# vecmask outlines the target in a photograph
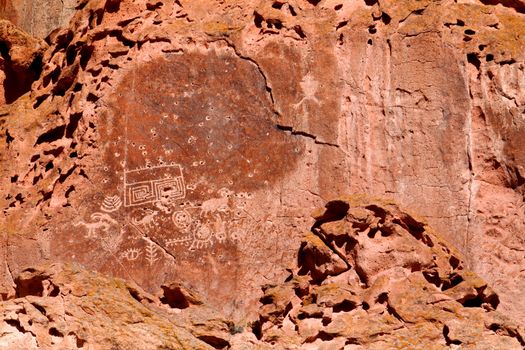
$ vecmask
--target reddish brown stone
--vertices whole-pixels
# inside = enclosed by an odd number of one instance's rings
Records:
[[[3,279],[0,292],[4,298],[14,295],[13,279],[22,269],[40,262],[79,262],[92,269],[133,280],[152,293],[166,282],[185,282],[212,303],[240,319],[254,320],[262,284],[278,283],[288,276],[283,267],[296,266],[299,243],[312,226],[310,212],[330,199],[350,192],[392,197],[426,219],[465,256],[464,264],[487,280],[500,297],[500,309],[517,320],[525,319],[523,289],[525,285],[523,203],[524,168],[523,131],[523,15],[515,2],[374,1],[352,2],[295,0],[275,2],[181,0],[173,1],[80,1],[69,25],[50,34],[42,58],[41,73],[28,95],[16,94],[0,114],[0,170]],[[338,257],[359,264],[361,271],[348,270],[344,276],[370,283],[395,268],[427,268],[430,247],[416,255],[405,233],[419,231],[410,227],[380,227],[391,238],[381,247],[355,244],[358,228],[331,222],[315,228],[334,241],[327,264],[309,264],[309,270],[319,272],[319,278],[343,271]],[[52,17],[63,5],[54,2],[12,2],[20,26],[28,30],[28,19],[39,17],[38,28],[57,27],[40,12]],[[0,63],[16,60],[26,67],[36,51],[22,45]],[[302,323],[299,333],[286,334],[292,339],[312,336],[319,319]],[[353,213],[357,225],[379,225],[376,214],[360,211]],[[459,338],[457,325],[447,325],[452,342]],[[430,278],[442,278],[437,269],[430,270]],[[22,5],[37,12],[20,11]],[[38,31],[37,36],[47,36],[47,30]]]

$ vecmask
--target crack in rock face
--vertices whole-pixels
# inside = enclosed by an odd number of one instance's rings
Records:
[[[166,273],[192,283],[218,300],[234,293],[238,280],[245,284],[243,274],[257,269],[256,259],[245,255],[259,247],[278,242],[278,221],[268,221],[269,215],[280,208],[271,194],[282,179],[292,172],[304,148],[300,141],[290,138],[276,128],[271,102],[266,93],[264,79],[253,63],[240,58],[229,48],[158,57],[149,62],[134,65],[122,79],[114,94],[108,98],[109,109],[98,121],[103,156],[89,172],[94,185],[92,196],[87,196],[73,225],[81,232],[80,238],[69,244],[56,244],[53,251],[60,256],[73,259],[69,252],[75,252],[74,258],[132,278],[143,286],[155,286]],[[64,242],[63,234],[58,233],[55,242]],[[80,249],[87,245],[90,249]]]

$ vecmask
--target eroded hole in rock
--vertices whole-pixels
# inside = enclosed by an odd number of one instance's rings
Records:
[[[391,20],[391,18],[387,13],[383,12],[382,13],[381,18],[382,22],[386,25],[390,24]]]
[[[40,135],[37,139],[34,146],[44,143],[51,143],[60,139],[64,137],[66,128],[65,124],[60,126],[56,127]]]
[[[90,59],[91,58],[94,51],[94,46],[89,45],[86,45],[82,46],[79,53],[80,57],[80,65],[83,70],[85,70]]]
[[[66,51],[66,59],[67,65],[72,65],[74,62],[77,56],[77,47],[72,45],[73,46],[69,46]]]
[[[30,91],[32,83],[39,77],[42,69],[42,59],[41,55],[37,55],[29,65],[22,67],[18,65],[11,60],[8,44],[4,42],[0,42],[0,54],[4,61],[3,68],[3,72],[5,76],[5,79],[3,83],[4,87],[4,97],[7,104],[11,104],[27,92]]]
[[[450,331],[449,327],[446,325],[443,326],[443,330],[442,332],[446,342],[446,345],[458,345],[462,344],[462,342],[458,340],[453,340],[449,338]]]
[[[336,27],[336,30],[338,30],[344,27],[348,24],[348,21],[341,21],[343,22],[339,22]]]
[[[59,156],[64,150],[64,148],[65,147],[61,146],[60,147],[48,150],[44,150],[43,154],[46,155],[51,155],[55,157],[55,158]]]
[[[48,332],[50,336],[60,338],[64,337],[63,336],[63,335],[59,330],[54,327],[51,327]]]
[[[454,273],[449,276],[448,280],[443,281],[443,284],[441,288],[442,291],[445,291],[456,286],[462,282],[464,281],[463,277],[458,274]]]
[[[121,0],[106,0],[105,10],[110,13],[114,13],[119,11],[121,2]]]
[[[128,291],[131,297],[140,303],[141,303],[142,299],[140,296],[139,292],[136,289],[128,288]]]
[[[518,0],[480,0],[482,4],[488,5],[492,5],[494,6],[500,4],[506,7],[514,9],[516,12],[521,13],[525,13],[525,5],[522,1]]]
[[[47,313],[44,307],[38,304],[34,303],[31,304],[41,313],[45,316]]]
[[[223,349],[227,348],[231,345],[230,344],[227,340],[211,335],[202,335],[197,337],[199,339],[216,349]]]
[[[452,255],[449,259],[449,263],[450,263],[453,269],[457,269],[460,264],[460,260],[456,257]]]
[[[355,309],[357,305],[356,304],[356,303],[349,300],[345,300],[341,303],[333,306],[333,311],[334,313],[345,312],[349,312]]]
[[[380,304],[384,304],[388,302],[388,293],[384,292],[377,296],[376,302]]]
[[[478,57],[475,53],[470,53],[468,54],[467,55],[467,62],[471,64],[479,71],[480,69],[481,63]]]
[[[6,142],[8,146],[14,141],[14,137],[11,136],[9,132],[10,131],[6,129],[5,133],[6,137]]]
[[[350,207],[349,204],[344,201],[339,201],[335,200],[337,201],[332,201],[327,203],[325,207],[326,209],[324,213],[319,217],[316,218],[316,222],[312,228],[316,228],[320,227],[323,223],[340,220],[346,217],[347,214]]]
[[[182,309],[188,308],[191,305],[187,295],[183,291],[180,287],[169,288],[164,286],[162,287],[164,294],[160,299],[161,302],[170,306],[171,308]]]
[[[278,19],[268,19],[267,22],[268,28],[274,28],[279,30],[282,29],[283,26],[281,21]]]
[[[378,231],[378,229],[376,228],[372,229],[367,233],[367,235],[368,237],[372,239],[376,237],[375,236]]]
[[[495,311],[497,309],[500,303],[500,300],[498,295],[494,293],[484,298],[484,303],[485,303],[489,304]]]
[[[343,4],[337,4],[339,5],[335,5],[334,10],[338,11],[342,9],[343,8]]]
[[[440,277],[438,272],[434,270],[427,270],[422,272],[424,277],[427,281],[428,282],[434,285],[439,288],[441,288],[442,281]]]
[[[161,1],[156,1],[158,2],[150,2],[146,3],[146,6],[147,10],[152,11],[156,10],[160,8],[164,5]]]
[[[306,1],[314,6],[317,6],[321,1],[322,0],[308,0]]]
[[[20,332],[23,333],[25,333],[25,329],[22,326],[19,320],[14,319],[10,319],[5,321],[9,326],[14,327]]]
[[[44,287],[42,281],[43,283],[44,278],[34,278],[27,280],[15,280],[16,288],[16,297],[24,297],[29,295],[36,296],[43,296]]]
[[[323,341],[330,341],[334,339],[335,337],[334,335],[327,333],[323,331],[322,331],[317,335],[316,339],[319,339]]]
[[[295,25],[293,28],[294,31],[298,34],[301,39],[305,39],[306,37],[306,35],[303,30],[301,26],[299,25]]]
[[[46,172],[54,168],[54,165],[52,161],[51,161],[47,163],[45,167],[45,170]]]
[[[81,119],[83,114],[81,112],[79,113],[72,113],[70,116],[70,120],[66,128],[65,134],[66,138],[72,138],[74,133],[78,127],[80,119]]]

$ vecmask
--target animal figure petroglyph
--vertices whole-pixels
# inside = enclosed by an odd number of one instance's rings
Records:
[[[132,218],[132,223],[137,226],[142,226],[149,229],[153,228],[153,227],[155,223],[155,218],[158,214],[158,212],[150,209],[145,209],[146,215],[144,216],[139,220],[135,218]]]
[[[100,229],[106,233],[108,233],[112,225],[113,226],[118,225],[117,221],[116,221],[107,214],[103,213],[96,212],[91,215],[91,219],[95,222],[88,222],[80,221],[72,225],[76,227],[80,226],[84,226],[87,230],[86,238],[96,238],[97,236],[96,232]]]
[[[228,211],[229,206],[228,205],[229,198],[225,197],[227,198],[214,198],[207,200],[202,203],[200,207],[201,211],[201,216],[209,214],[215,212],[224,212]]]
[[[233,192],[225,188],[223,188],[218,191],[220,198],[212,198],[203,202],[200,207],[201,211],[201,216],[209,214],[215,212],[227,212],[229,209],[229,199]]]

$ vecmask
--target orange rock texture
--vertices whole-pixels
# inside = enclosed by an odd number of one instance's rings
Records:
[[[57,277],[73,265],[124,280],[153,295],[162,285],[189,300],[193,294],[225,318],[248,329],[210,346],[232,346],[237,341],[269,346],[325,348],[410,347],[410,342],[447,347],[489,348],[500,341],[504,348],[523,347],[522,334],[511,322],[525,323],[525,209],[524,76],[525,8],[523,1],[454,0],[388,1],[282,0],[268,1],[140,0],[18,1],[0,1],[0,38],[0,235],[0,296],[10,304],[21,298],[17,281],[31,267],[52,265]],[[390,198],[422,218],[414,219],[390,203],[363,204],[364,199],[333,200],[352,192]],[[376,322],[361,333],[348,333],[352,323]],[[45,348],[52,338],[26,340]],[[495,308],[512,321],[494,321]],[[329,209],[312,220],[311,212],[325,205]],[[425,221],[444,237],[438,244]],[[88,339],[72,329],[77,339]]]

